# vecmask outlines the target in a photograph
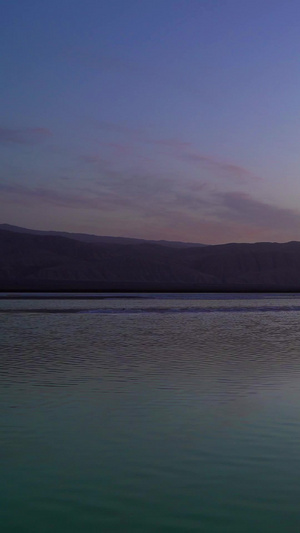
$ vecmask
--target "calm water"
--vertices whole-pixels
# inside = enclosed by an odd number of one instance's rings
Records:
[[[300,295],[233,296],[160,296],[149,298],[0,300],[1,339],[0,378],[1,425],[0,430],[1,473],[0,520],[2,533],[165,532],[238,533],[295,532],[300,530]]]

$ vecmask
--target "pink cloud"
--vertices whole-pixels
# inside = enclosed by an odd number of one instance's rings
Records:
[[[232,221],[236,221],[240,224],[250,224],[252,228],[258,227],[262,229],[267,228],[271,230],[291,232],[300,231],[300,212],[295,210],[265,203],[251,196],[250,194],[232,191],[232,192],[215,193],[215,197],[221,200],[224,209],[220,211],[220,216],[224,219],[229,219]]]
[[[135,128],[122,124],[100,121],[97,124],[100,129],[119,135],[126,136],[126,139],[130,138],[131,144],[120,142],[103,143],[107,146],[114,148],[117,156],[132,154],[133,156],[138,157],[139,149],[131,143],[144,144],[164,149],[163,154],[168,156],[195,165],[193,166],[201,167],[205,166],[210,168],[214,173],[215,177],[230,179],[240,183],[257,182],[263,180],[246,168],[231,161],[227,161],[215,156],[205,154],[194,149],[192,143],[178,139],[170,138],[166,138],[154,139],[149,137],[144,130]],[[149,162],[154,159],[148,157],[142,156],[144,160]]]
[[[84,209],[87,213],[92,210],[105,217],[107,224],[118,224],[122,234],[132,235],[143,231],[143,237],[173,238],[179,240],[208,243],[255,241],[263,239],[268,240],[292,240],[300,229],[300,212],[265,203],[247,194],[235,191],[227,192],[212,192],[206,184],[199,184],[199,191],[193,191],[193,182],[189,182],[189,187],[181,188],[175,180],[165,181],[158,178],[153,182],[142,176],[127,176],[124,183],[123,176],[111,174],[108,180],[93,184],[90,188],[75,188],[51,189],[43,186],[31,187],[19,184],[0,183],[0,195],[3,205],[21,205],[31,208],[48,204],[57,208],[76,209],[80,218]]]
[[[255,175],[246,168],[235,163],[225,161],[220,158],[194,151],[192,143],[187,142],[176,139],[167,139],[147,140],[145,139],[146,142],[155,146],[163,147],[169,149],[168,154],[169,155],[183,161],[199,166],[207,166],[212,168],[219,176],[230,177],[239,182],[257,181],[261,181],[261,178]]]
[[[44,187],[29,187],[17,183],[13,184],[0,183],[0,192],[3,199],[4,195],[11,199],[12,203],[23,205],[33,205],[37,203],[47,203],[60,207],[82,209],[93,209],[105,211],[117,210],[121,207],[129,207],[135,202],[113,190],[102,191],[98,192],[94,190],[84,189],[77,188],[77,189],[59,191]]]
[[[250,171],[243,167],[232,163],[225,162],[215,157],[197,153],[193,152],[185,152],[178,155],[179,159],[197,164],[209,166],[213,168],[217,171],[221,171],[223,175],[230,175],[235,179],[241,182],[256,181],[261,181],[261,178],[251,173]]]

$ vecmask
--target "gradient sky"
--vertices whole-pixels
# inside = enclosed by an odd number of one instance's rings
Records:
[[[1,222],[38,229],[83,232],[96,234],[210,243],[300,240],[300,0],[10,0],[2,0],[0,28],[1,53],[0,118],[0,195]]]

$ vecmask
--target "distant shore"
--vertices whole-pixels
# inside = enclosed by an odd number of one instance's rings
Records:
[[[144,290],[136,291],[110,291],[104,292],[60,291],[0,291],[0,300],[25,299],[86,299],[94,300],[115,299],[152,299],[158,297],[166,297],[170,298],[174,297],[192,296],[202,298],[206,296],[209,298],[213,298],[219,295],[232,295],[235,297],[243,297],[248,298],[252,296],[258,297],[262,297],[266,294],[271,295],[282,295],[286,294],[290,296],[293,294],[298,297],[300,290],[279,290],[270,289],[264,290],[260,288],[257,290],[237,290],[191,291],[178,290],[170,291],[163,291],[159,290],[155,291]]]

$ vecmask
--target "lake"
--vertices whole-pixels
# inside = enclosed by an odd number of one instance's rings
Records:
[[[300,295],[234,295],[226,294],[158,295],[117,295],[104,298],[66,298],[0,299],[1,342],[0,375],[1,424],[0,429],[1,472],[0,516],[2,533],[156,532],[250,533],[294,533],[300,529],[300,475],[299,453],[300,431]]]

